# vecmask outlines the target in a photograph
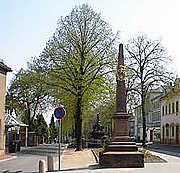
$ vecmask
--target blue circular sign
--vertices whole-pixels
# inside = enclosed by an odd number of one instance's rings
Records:
[[[54,114],[57,119],[63,119],[66,114],[66,113],[65,109],[61,106],[60,106],[54,110]]]

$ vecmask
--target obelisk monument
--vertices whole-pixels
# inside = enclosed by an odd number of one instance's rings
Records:
[[[124,44],[120,44],[119,47],[118,61],[116,77],[117,84],[116,93],[116,112],[113,117],[113,135],[112,139],[110,143],[106,145],[105,149],[101,154],[100,152],[99,163],[101,167],[144,167],[144,157],[143,153],[138,152],[138,150],[135,142],[131,142],[129,137],[128,134],[128,116],[126,108],[126,97],[125,78],[126,68],[124,64],[123,45]]]
[[[123,45],[124,44],[120,44],[119,46],[118,63],[116,77],[117,84],[116,93],[116,112],[114,116],[113,115],[114,124],[114,128],[113,141],[119,140],[120,137],[121,139],[122,140],[129,140],[128,133],[128,116],[126,108],[126,93],[125,82],[126,68],[124,64]]]

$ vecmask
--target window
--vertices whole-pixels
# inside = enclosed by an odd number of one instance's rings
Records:
[[[169,137],[169,124],[166,124],[166,136]]]
[[[171,104],[169,104],[169,114],[171,114]]]
[[[164,105],[162,108],[162,116],[164,116]]]
[[[173,138],[174,136],[174,126],[170,127],[173,128],[171,130]]]
[[[179,109],[178,101],[176,101],[176,115],[178,115]]]
[[[166,116],[167,114],[167,106],[166,104],[165,111]]]
[[[174,103],[172,103],[172,113],[175,113]]]

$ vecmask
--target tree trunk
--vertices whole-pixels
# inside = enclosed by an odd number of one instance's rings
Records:
[[[144,93],[142,93],[142,111],[143,125],[143,139],[142,144],[144,148],[146,141],[146,120],[145,107],[145,102]]]
[[[27,103],[27,115],[29,123],[31,123],[31,118],[30,105],[31,104]]]
[[[31,114],[30,105],[31,104],[27,103],[26,113],[27,115],[28,123],[29,127],[28,125],[28,130],[31,130],[29,131],[33,130],[33,120],[31,118]]]
[[[76,146],[76,151],[80,151],[82,148],[82,123],[81,110],[81,106],[82,98],[80,95],[77,100],[76,114],[75,117],[75,130]]]

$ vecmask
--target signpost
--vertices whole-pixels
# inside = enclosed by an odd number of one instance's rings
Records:
[[[60,105],[62,106],[57,107],[54,111],[54,114],[57,119],[58,119],[59,127],[59,151],[58,149],[59,153],[59,171],[60,169],[60,157],[61,143],[61,119],[63,119],[65,117],[66,113],[65,108],[64,110],[64,106]]]

